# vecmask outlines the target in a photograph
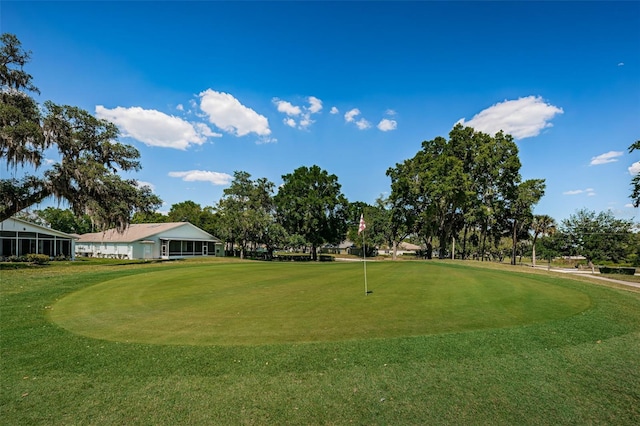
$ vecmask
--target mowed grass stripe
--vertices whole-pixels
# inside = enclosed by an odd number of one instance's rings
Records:
[[[371,262],[367,264],[368,287],[374,292],[365,297],[363,263],[302,264],[246,262],[171,269],[115,279],[85,288],[58,301],[50,312],[52,321],[71,332],[89,337],[114,341],[182,345],[251,345],[398,337],[509,327],[565,318],[590,308],[591,300],[585,293],[554,284],[543,276],[517,274],[438,263],[416,262]]]

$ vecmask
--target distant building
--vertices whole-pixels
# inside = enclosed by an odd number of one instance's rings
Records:
[[[4,259],[13,256],[23,256],[29,254],[42,254],[47,255],[53,258],[62,256],[73,259],[75,251],[75,236],[13,217],[0,222],[0,258]]]
[[[397,247],[397,255],[414,255],[423,248],[414,244],[403,241],[403,242],[399,243]],[[384,249],[379,250],[379,252],[385,254],[389,255],[393,254],[393,249],[385,245]]]
[[[166,223],[131,224],[124,232],[118,233],[114,228],[103,232],[84,234],[79,237],[76,243],[76,256],[111,258],[134,259],[171,259],[201,256],[224,256],[224,245],[222,241],[192,224],[187,222]]]

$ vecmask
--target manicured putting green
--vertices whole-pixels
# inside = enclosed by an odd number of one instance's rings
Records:
[[[50,310],[51,319],[60,326],[74,333],[100,339],[124,342],[191,345],[246,345],[398,337],[518,326],[569,317],[587,309],[592,303],[587,295],[559,284],[558,280],[542,275],[522,274],[434,262],[371,262],[367,264],[368,289],[373,292],[365,296],[363,263],[323,263],[317,264],[242,262],[173,267],[111,280],[91,286],[62,298]]]

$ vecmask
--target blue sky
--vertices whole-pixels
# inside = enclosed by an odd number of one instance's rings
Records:
[[[630,178],[640,170],[640,152],[628,153],[629,145],[640,138],[640,2],[147,2],[36,2],[3,0],[0,4],[0,28],[17,35],[33,58],[27,68],[42,93],[37,99],[78,106],[119,125],[123,141],[139,148],[143,169],[132,177],[149,184],[165,203],[164,212],[174,203],[191,200],[203,206],[215,206],[235,171],[247,171],[254,178],[265,177],[279,185],[283,176],[301,166],[317,165],[336,175],[348,200],[372,203],[381,195],[388,195],[390,183],[385,170],[416,154],[422,141],[445,136],[458,121],[490,133],[502,129],[514,136],[519,147],[522,179],[546,178],[546,193],[534,213],[551,215],[559,222],[583,207],[598,212],[610,209],[617,217],[637,219],[638,211],[630,206]],[[4,169],[1,174],[21,173]]]

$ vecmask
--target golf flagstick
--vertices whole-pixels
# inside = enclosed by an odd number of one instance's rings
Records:
[[[363,251],[363,258],[364,274],[365,292],[365,296],[368,295],[367,281],[366,264],[366,255],[365,238],[364,231],[366,227],[366,225],[363,218],[363,214],[361,214],[360,222],[358,232],[359,234],[362,233],[363,243],[362,247]]]

